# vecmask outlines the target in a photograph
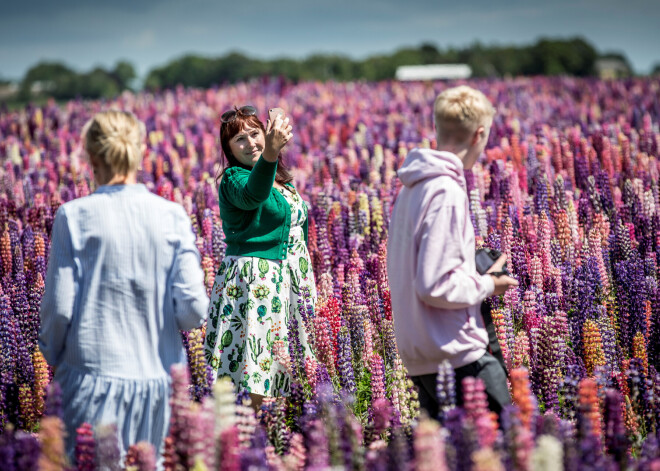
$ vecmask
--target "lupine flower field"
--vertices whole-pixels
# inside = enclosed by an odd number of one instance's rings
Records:
[[[289,365],[294,382],[289,399],[268,399],[255,416],[245,394],[236,395],[229,381],[212,382],[204,353],[205,329],[182,333],[189,366],[173,370],[172,422],[162,458],[167,470],[572,470],[660,470],[660,128],[660,78],[605,82],[591,79],[535,78],[468,82],[491,98],[498,111],[484,159],[466,174],[477,243],[503,250],[520,287],[492,300],[494,322],[509,371],[513,405],[505,410],[500,422],[488,410],[481,381],[465,379],[465,406],[455,408],[453,371],[446,365],[439,365],[437,391],[442,404],[440,418],[420,416],[416,394],[396,350],[385,263],[389,215],[399,187],[395,172],[411,147],[433,145],[432,103],[438,92],[454,83],[304,83],[293,85],[268,79],[210,90],[176,90],[153,94],[125,94],[110,102],[77,101],[0,113],[0,467],[4,470],[118,469],[119,451],[112,426],[93,428],[86,423],[78,431],[75,462],[68,462],[63,453],[63,429],[58,386],[37,347],[39,314],[54,215],[60,204],[95,191],[90,169],[80,146],[80,128],[97,111],[115,106],[132,111],[147,125],[147,148],[138,178],[153,192],[183,205],[191,218],[209,291],[224,251],[214,178],[217,174],[219,114],[234,105],[253,104],[264,119],[267,108],[281,105],[292,117],[295,137],[285,154],[298,188],[310,205],[310,251],[320,299],[314,312],[305,301],[299,306],[312,336],[318,362],[303,362],[294,338],[289,349],[276,343],[274,356]],[[154,470],[159,456],[150,444],[133,445],[122,463],[129,470]]]

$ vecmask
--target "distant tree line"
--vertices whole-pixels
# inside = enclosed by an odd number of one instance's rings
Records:
[[[125,89],[130,89],[136,75],[133,65],[125,61],[119,61],[111,71],[98,66],[89,72],[79,73],[58,62],[42,62],[29,69],[20,84],[19,93],[19,99],[27,100],[36,95],[45,95],[64,100],[78,97],[95,98],[112,98]]]
[[[519,46],[486,46],[477,42],[467,47],[441,49],[430,43],[398,50],[391,54],[374,55],[362,60],[352,59],[348,56],[332,54],[315,54],[303,59],[279,58],[268,60],[254,59],[236,51],[217,58],[211,58],[194,55],[186,55],[150,71],[144,81],[144,88],[151,90],[168,88],[180,85],[195,87],[208,87],[219,84],[232,83],[262,76],[279,76],[295,82],[306,80],[361,80],[376,81],[394,78],[396,69],[403,65],[444,64],[460,63],[469,64],[475,77],[495,77],[545,75],[591,76],[595,74],[595,65],[598,58],[618,59],[632,71],[627,58],[619,53],[600,54],[591,44],[581,37],[567,39],[540,39],[535,44]],[[77,97],[96,98],[109,98],[126,89],[131,89],[136,77],[135,68],[129,63],[121,60],[111,71],[98,67],[89,72],[79,73],[58,62],[42,62],[28,70],[20,85],[19,97],[24,101],[36,96],[51,96],[57,99],[69,99]],[[659,64],[654,72],[660,71]]]
[[[583,39],[576,38],[567,40],[542,39],[532,46],[486,46],[476,43],[468,47],[441,49],[432,44],[427,43],[415,48],[404,48],[388,55],[375,55],[362,60],[356,60],[340,55],[313,55],[301,60],[283,58],[271,60],[260,60],[251,58],[239,53],[233,53],[217,58],[208,58],[192,55],[188,55],[150,71],[145,81],[145,87],[151,89],[174,86],[178,84],[201,87],[206,87],[219,83],[239,81],[258,76],[283,76],[293,81],[308,80],[337,80],[341,81],[361,79],[375,81],[394,78],[396,69],[403,65],[411,65],[465,63],[471,67],[474,76],[564,75],[587,76],[594,72],[594,64],[599,55],[595,48]]]

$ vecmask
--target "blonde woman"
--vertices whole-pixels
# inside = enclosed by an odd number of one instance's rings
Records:
[[[117,425],[122,456],[130,445],[140,441],[149,441],[160,451],[169,421],[169,405],[170,366],[185,359],[179,329],[187,330],[200,326],[205,319],[208,306],[199,256],[189,218],[182,207],[150,193],[144,185],[136,183],[136,171],[141,160],[144,126],[130,112],[108,111],[97,114],[87,125],[84,140],[98,188],[92,195],[68,202],[58,209],[52,231],[52,244],[41,311],[40,347],[48,362],[55,370],[55,379],[62,386],[64,417],[67,428],[67,452],[72,457],[77,429],[84,421],[95,425],[113,422]]]

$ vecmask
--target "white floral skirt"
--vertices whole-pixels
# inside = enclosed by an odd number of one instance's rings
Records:
[[[269,260],[256,257],[228,256],[224,258],[217,273],[212,291],[205,345],[205,354],[208,362],[217,372],[216,377],[230,376],[238,389],[265,396],[288,396],[292,378],[274,350],[286,351],[284,364],[288,358],[289,343],[292,338],[290,325],[296,325],[296,335],[300,342],[304,358],[313,357],[309,342],[309,338],[316,300],[316,290],[314,276],[302,230],[301,221],[305,216],[303,212],[293,211],[295,203],[304,204],[300,198],[292,204],[292,221],[287,260]],[[290,323],[292,316],[296,319]]]

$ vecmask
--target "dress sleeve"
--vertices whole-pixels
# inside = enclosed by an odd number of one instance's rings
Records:
[[[469,251],[463,236],[461,228],[467,216],[461,208],[456,206],[441,206],[428,215],[422,230],[422,236],[417,257],[417,267],[415,279],[415,288],[418,296],[425,304],[442,309],[459,309],[478,304],[493,293],[494,285],[491,275],[480,275],[467,260],[468,255],[474,257],[474,253]]]
[[[45,290],[40,307],[40,322],[39,347],[48,363],[53,366],[57,366],[60,362],[64,349],[69,327],[73,314],[78,285],[79,274],[76,267],[70,230],[64,205],[58,209],[53,225],[51,239],[51,247],[45,284]]]
[[[204,274],[200,264],[200,256],[195,243],[195,236],[192,231],[190,220],[183,208],[179,208],[180,212],[177,216],[177,222],[181,235],[181,241],[175,257],[171,285],[175,316],[180,329],[187,330],[200,327],[207,315],[209,301],[204,284]]]
[[[220,197],[232,205],[243,210],[252,210],[257,208],[261,204],[268,199],[274,182],[277,168],[277,162],[268,162],[261,156],[249,174],[245,172],[229,171],[222,180],[220,186]]]

